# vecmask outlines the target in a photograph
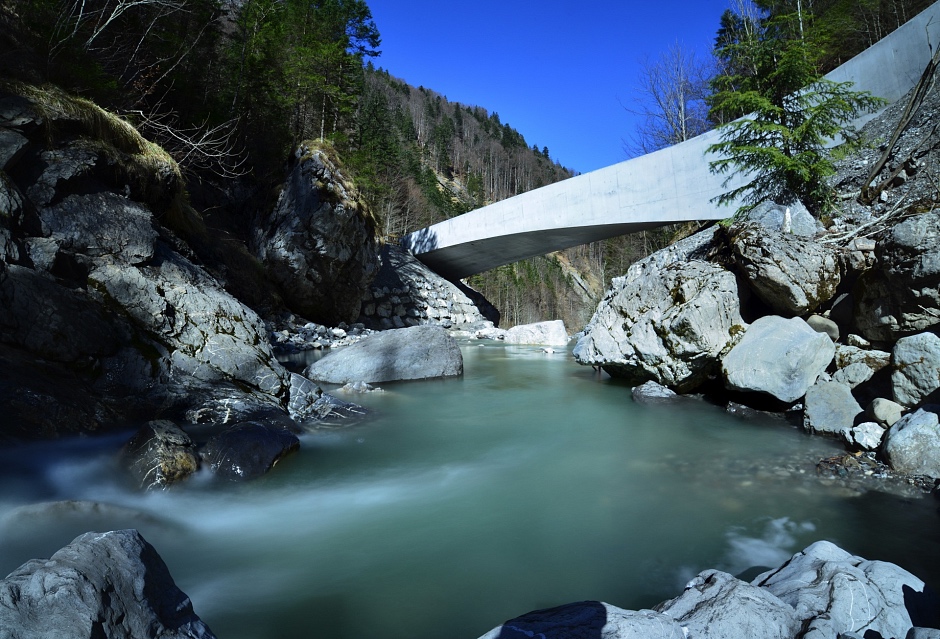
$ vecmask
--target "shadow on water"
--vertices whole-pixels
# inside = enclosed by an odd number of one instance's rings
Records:
[[[603,603],[596,601],[584,601],[528,613],[505,622],[492,639],[516,639],[538,637],[546,639],[602,639],[603,629],[607,622],[607,610]]]

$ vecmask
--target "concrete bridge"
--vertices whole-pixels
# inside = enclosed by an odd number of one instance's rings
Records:
[[[706,148],[720,140],[717,132],[712,131],[680,144],[515,196],[412,233],[401,241],[422,261],[444,277],[459,279],[516,261],[562,249],[667,224],[697,220],[716,220],[728,217],[737,207],[718,207],[711,199],[747,181],[740,176],[723,186],[724,177],[709,172]],[[893,102],[914,87],[932,56],[931,46],[940,46],[940,2],[935,3],[895,32],[825,76],[833,81],[854,81],[856,90],[864,90]],[[855,122],[857,126],[875,116],[870,114]]]

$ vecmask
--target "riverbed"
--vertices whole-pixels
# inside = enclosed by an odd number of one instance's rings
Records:
[[[539,347],[465,342],[463,378],[383,385],[384,391],[342,398],[367,406],[371,414],[357,421],[313,429],[301,436],[302,448],[262,479],[249,484],[219,483],[204,474],[163,493],[140,494],[132,489],[115,459],[128,434],[25,446],[0,453],[0,575],[30,558],[47,557],[85,530],[137,527],[165,559],[178,585],[192,598],[196,611],[221,639],[324,639],[477,637],[502,621],[537,608],[593,598],[635,610],[677,595],[695,573],[711,566],[737,574],[753,566],[776,566],[813,541],[825,538],[862,557],[894,561],[934,585],[940,576],[937,503],[932,497],[860,490],[837,479],[816,476],[815,462],[844,450],[836,442],[803,434],[796,426],[777,420],[744,421],[706,403],[675,407],[635,405],[628,386],[573,362],[568,352],[544,353]],[[51,509],[40,504],[63,500],[93,501],[101,505],[73,504]]]

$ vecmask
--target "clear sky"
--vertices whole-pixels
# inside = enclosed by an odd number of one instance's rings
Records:
[[[634,117],[623,108],[631,105],[642,59],[657,57],[675,42],[696,52],[696,59],[709,55],[721,14],[730,5],[728,0],[475,0],[468,2],[451,0],[366,0],[382,38],[381,55],[373,63],[411,84],[436,91],[456,102],[484,107],[524,135],[529,145],[548,146],[552,159],[582,174],[624,160],[623,140],[634,131]]]

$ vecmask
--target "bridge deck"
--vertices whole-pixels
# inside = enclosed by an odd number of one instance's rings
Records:
[[[681,144],[533,190],[417,231],[403,238],[402,244],[440,275],[456,280],[522,259],[639,230],[685,221],[722,219],[729,216],[735,207],[719,207],[710,200],[746,181],[740,176],[723,186],[724,177],[709,172],[705,150],[719,139],[717,132],[711,131]],[[881,41],[826,76],[834,81],[853,81],[857,88],[895,102],[914,86],[932,56],[928,42],[940,42],[940,2],[936,3]],[[874,116],[868,115],[855,122],[858,126]]]

